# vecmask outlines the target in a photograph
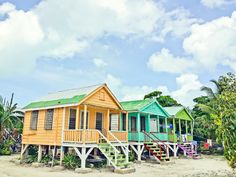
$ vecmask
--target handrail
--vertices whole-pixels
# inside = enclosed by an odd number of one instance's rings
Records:
[[[96,129],[95,130],[99,133],[100,137],[101,135],[103,139],[104,138],[106,140],[109,145],[111,145],[114,150],[118,153],[120,153],[110,141],[101,133],[102,132]]]
[[[162,143],[167,149],[168,145],[163,142],[152,132],[150,132],[158,141],[162,142]]]
[[[162,155],[161,151],[163,150],[164,151],[163,149],[158,142],[158,141],[154,140],[147,132],[143,131],[143,133],[151,139],[152,139],[152,141],[156,142],[160,149],[160,157]],[[159,138],[157,139],[159,140]]]
[[[122,144],[122,142],[112,133],[110,132],[112,131],[108,131],[111,136],[119,143],[124,152],[125,152],[123,148],[124,148],[124,146],[128,153],[129,152],[130,152],[128,148]]]
[[[183,145],[177,144],[178,147],[185,151],[187,151],[185,152],[189,155],[192,155],[196,153],[196,151],[194,150],[189,151],[189,150],[184,147]]]

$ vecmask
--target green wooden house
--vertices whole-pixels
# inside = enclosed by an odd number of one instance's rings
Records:
[[[169,125],[168,132],[168,141],[170,142],[177,143],[189,143],[193,141],[193,119],[191,115],[185,107],[181,106],[174,106],[172,107],[164,107],[164,109],[169,113],[167,114],[171,115],[168,119],[168,127]]]
[[[146,141],[144,132],[153,132],[157,138],[158,137],[161,141],[168,141],[167,116],[168,117],[170,116],[169,115],[156,100],[152,99],[148,99],[144,100],[137,100],[131,101],[121,102],[121,104],[124,110],[128,111],[128,138],[129,142],[142,142]]]

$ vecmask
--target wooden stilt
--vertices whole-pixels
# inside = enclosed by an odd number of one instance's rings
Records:
[[[38,148],[38,162],[41,162],[42,158],[42,145],[39,145]]]

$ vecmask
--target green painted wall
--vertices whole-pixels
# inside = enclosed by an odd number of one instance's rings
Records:
[[[168,116],[160,106],[155,102],[153,102],[153,103],[146,107],[140,110],[142,112],[148,113],[150,114],[157,115],[165,117],[169,117]]]

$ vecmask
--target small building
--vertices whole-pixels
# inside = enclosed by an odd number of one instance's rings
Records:
[[[46,149],[52,149],[60,151],[60,156],[61,164],[65,151],[69,148],[74,150],[81,160],[81,168],[85,168],[86,159],[91,152],[98,150],[107,158],[109,163],[116,169],[128,167],[128,121],[124,122],[126,126],[122,128],[120,122],[126,119],[127,114],[123,109],[121,105],[106,84],[97,85],[61,91],[49,94],[41,99],[31,103],[24,108],[25,113],[22,146],[22,157],[29,145],[33,145],[38,146],[38,161],[42,160],[42,151]],[[121,115],[123,115],[124,119],[121,119]]]
[[[182,106],[173,106],[171,107],[164,107],[164,108],[168,113],[170,116],[168,119],[168,123],[169,127],[168,132],[168,138],[169,144],[173,146],[174,152],[175,157],[179,148],[183,150],[186,154],[186,149],[192,147],[193,150],[192,144],[193,140],[193,118],[186,108]]]
[[[121,104],[124,109],[124,110],[128,111],[128,118],[129,126],[128,131],[129,129],[128,136],[129,144],[137,155],[138,156],[138,160],[141,160],[141,155],[145,146],[146,148],[152,143],[156,144],[154,145],[161,144],[163,145],[163,143],[168,141],[167,119],[169,115],[155,99],[147,99],[143,100],[135,100],[131,101],[121,102]],[[166,150],[169,147],[165,147]]]

